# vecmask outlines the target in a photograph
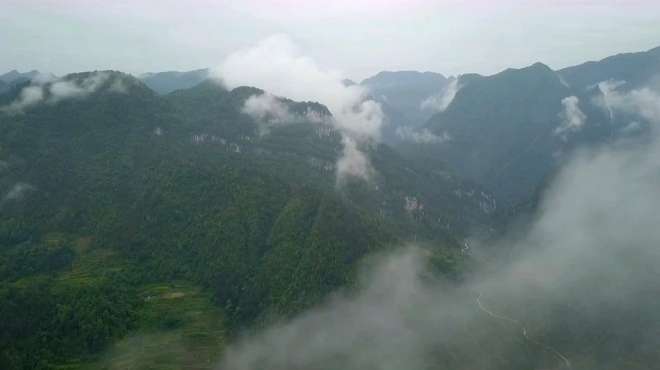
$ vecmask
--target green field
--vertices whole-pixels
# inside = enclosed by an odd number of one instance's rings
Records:
[[[139,328],[113,344],[109,348],[96,358],[66,364],[58,367],[60,369],[208,369],[214,368],[224,345],[225,334],[222,315],[218,308],[211,303],[210,296],[193,286],[183,283],[144,286],[140,293],[144,303],[139,313]]]
[[[135,295],[137,311],[131,325],[126,334],[113,340],[99,353],[90,357],[74,358],[62,364],[52,364],[54,368],[65,370],[112,369],[207,369],[214,368],[225,342],[224,319],[220,308],[212,302],[212,296],[199,287],[184,281],[163,283],[139,284],[129,291],[131,295]],[[55,280],[52,290],[57,294],[64,294],[98,284],[110,274],[131,275],[133,265],[113,250],[93,247],[91,238],[52,233],[46,236],[43,242],[50,248],[68,244],[75,251],[76,257],[69,269],[62,271]]]

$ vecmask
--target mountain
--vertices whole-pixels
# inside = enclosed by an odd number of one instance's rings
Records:
[[[458,82],[460,88],[449,106],[429,119],[423,128],[440,137],[449,138],[439,143],[397,145],[399,151],[409,157],[424,160],[431,158],[444,163],[463,177],[475,181],[493,193],[503,209],[528,200],[552,175],[562,162],[575,148],[605,143],[625,134],[625,128],[631,121],[630,117],[611,117],[601,103],[604,93],[596,84],[603,81],[624,79],[628,82],[619,89],[632,89],[660,73],[658,49],[643,53],[624,54],[555,72],[547,66],[539,63],[520,69],[509,69],[491,76],[469,74],[461,76]],[[564,130],[569,118],[578,126]]]
[[[366,87],[373,98],[381,104],[388,118],[389,124],[385,129],[385,136],[389,137],[393,135],[395,129],[400,126],[419,125],[427,120],[433,113],[432,109],[423,107],[423,101],[441,93],[450,80],[438,73],[410,71],[384,71],[362,81],[360,85]],[[210,74],[210,69],[201,69],[185,72],[172,71],[155,73],[147,73],[139,77],[149,88],[160,94],[167,94],[176,90],[191,88],[208,78]],[[354,81],[346,79],[341,82],[347,86],[358,84]]]
[[[452,140],[437,145],[436,155],[465,177],[472,179],[490,189],[503,201],[527,197],[526,190],[535,185],[546,173],[553,160],[552,155],[559,142],[553,138],[553,132],[559,123],[558,113],[562,110],[561,101],[571,93],[554,71],[539,62],[526,68],[507,70],[493,76],[465,75],[459,80],[462,87],[446,110],[432,117],[427,124],[428,129],[437,134],[448,135]]]
[[[609,80],[624,81],[635,87],[645,83],[660,74],[660,47],[658,47],[644,52],[628,53],[620,54],[603,59],[599,61],[593,61],[575,66],[562,69],[558,71],[560,75],[568,84],[577,89],[585,89],[600,82]]]
[[[377,171],[373,182],[351,181],[338,188],[333,167],[341,151],[340,134],[322,120],[307,120],[300,113],[314,112],[313,117],[330,118],[330,112],[319,103],[276,99],[292,113],[290,121],[268,126],[244,112],[246,99],[263,95],[263,91],[249,86],[228,90],[211,81],[161,96],[137,78],[119,72],[105,71],[73,74],[40,86],[45,101],[25,107],[22,112],[0,110],[0,292],[2,317],[13,318],[0,323],[0,363],[3,368],[51,367],[55,364],[88,361],[117,340],[136,333],[168,333],[194,325],[209,327],[211,321],[195,321],[189,314],[163,313],[171,293],[175,298],[193,292],[204,299],[195,303],[203,312],[220,311],[227,333],[276,317],[285,317],[317,303],[332,291],[354,283],[356,266],[369,254],[387,249],[414,236],[419,242],[432,241],[439,265],[448,276],[457,276],[463,256],[459,248],[467,231],[488,223],[493,206],[487,193],[447,171],[431,171],[403,158],[386,145],[371,144],[364,147]],[[211,340],[225,340],[215,330]]]
[[[446,77],[439,73],[429,72],[407,71],[383,71],[371,77],[364,79],[360,84],[370,89],[375,97],[384,97],[384,100],[395,100],[395,107],[419,108],[418,102],[441,90],[448,81]]]
[[[44,81],[50,80],[55,78],[55,76],[49,73],[43,73],[39,71],[34,70],[27,72],[22,73],[15,70],[13,70],[4,74],[0,75],[0,81],[8,85],[15,85],[32,80],[38,78]]]
[[[22,73],[15,70],[13,70],[1,75],[0,76],[0,81],[4,82],[8,84],[10,83],[23,81],[30,80],[39,74],[39,72],[35,70],[28,72]]]
[[[176,90],[185,89],[192,87],[200,83],[209,77],[210,69],[200,69],[196,70],[183,72],[173,71],[151,73],[147,73],[140,76],[140,79],[150,88],[160,94],[167,94]]]
[[[34,79],[38,79],[42,81],[46,81],[51,80],[55,78],[55,76],[51,74],[42,73],[38,71],[34,70],[29,72],[22,73],[15,70],[13,70],[4,74],[0,75],[0,94],[3,94],[17,87],[33,80]]]
[[[373,98],[380,103],[388,119],[388,123],[384,130],[385,140],[397,142],[396,130],[399,127],[417,127],[424,123],[435,112],[423,104],[426,100],[442,93],[448,84],[450,80],[441,74],[430,72],[406,71],[383,71],[362,81],[360,85],[366,87]]]

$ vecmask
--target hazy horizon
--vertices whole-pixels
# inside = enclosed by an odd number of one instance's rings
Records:
[[[425,0],[337,1],[329,5],[315,1],[301,2],[290,0],[241,2],[196,0],[182,5],[175,1],[119,1],[108,4],[97,1],[7,0],[0,15],[0,50],[4,57],[0,63],[0,72],[38,70],[59,75],[80,71],[114,69],[136,74],[174,70],[183,71],[217,66],[229,55],[275,34],[285,34],[323,67],[339,71],[342,75],[358,81],[384,70],[408,70],[431,71],[449,75],[468,73],[493,74],[507,68],[517,68],[541,62],[557,69],[625,52],[643,51],[660,46],[660,3],[642,0],[624,2],[616,0],[595,1],[591,0],[547,2],[536,0],[461,1],[453,0],[434,2]]]

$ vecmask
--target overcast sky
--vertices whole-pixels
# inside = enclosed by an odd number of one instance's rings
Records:
[[[231,52],[251,45],[273,34],[286,34],[320,64],[343,72],[345,76],[358,80],[382,70],[412,69],[437,71],[449,75],[470,72],[490,74],[508,67],[520,67],[541,61],[556,69],[622,52],[644,50],[660,45],[660,0],[295,0],[0,0],[0,71],[37,69],[58,74],[95,69],[117,69],[133,73],[168,70],[185,70],[218,65]]]

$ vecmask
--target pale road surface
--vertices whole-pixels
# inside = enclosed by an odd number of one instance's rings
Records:
[[[490,316],[496,319],[509,322],[510,323],[520,327],[523,336],[527,341],[532,343],[538,346],[551,353],[563,362],[566,368],[571,369],[572,367],[570,360],[564,355],[560,352],[554,348],[540,342],[528,336],[527,329],[521,322],[512,318],[495,313],[489,309],[482,303],[481,298],[481,293],[479,293],[476,299],[476,302],[480,310]]]

